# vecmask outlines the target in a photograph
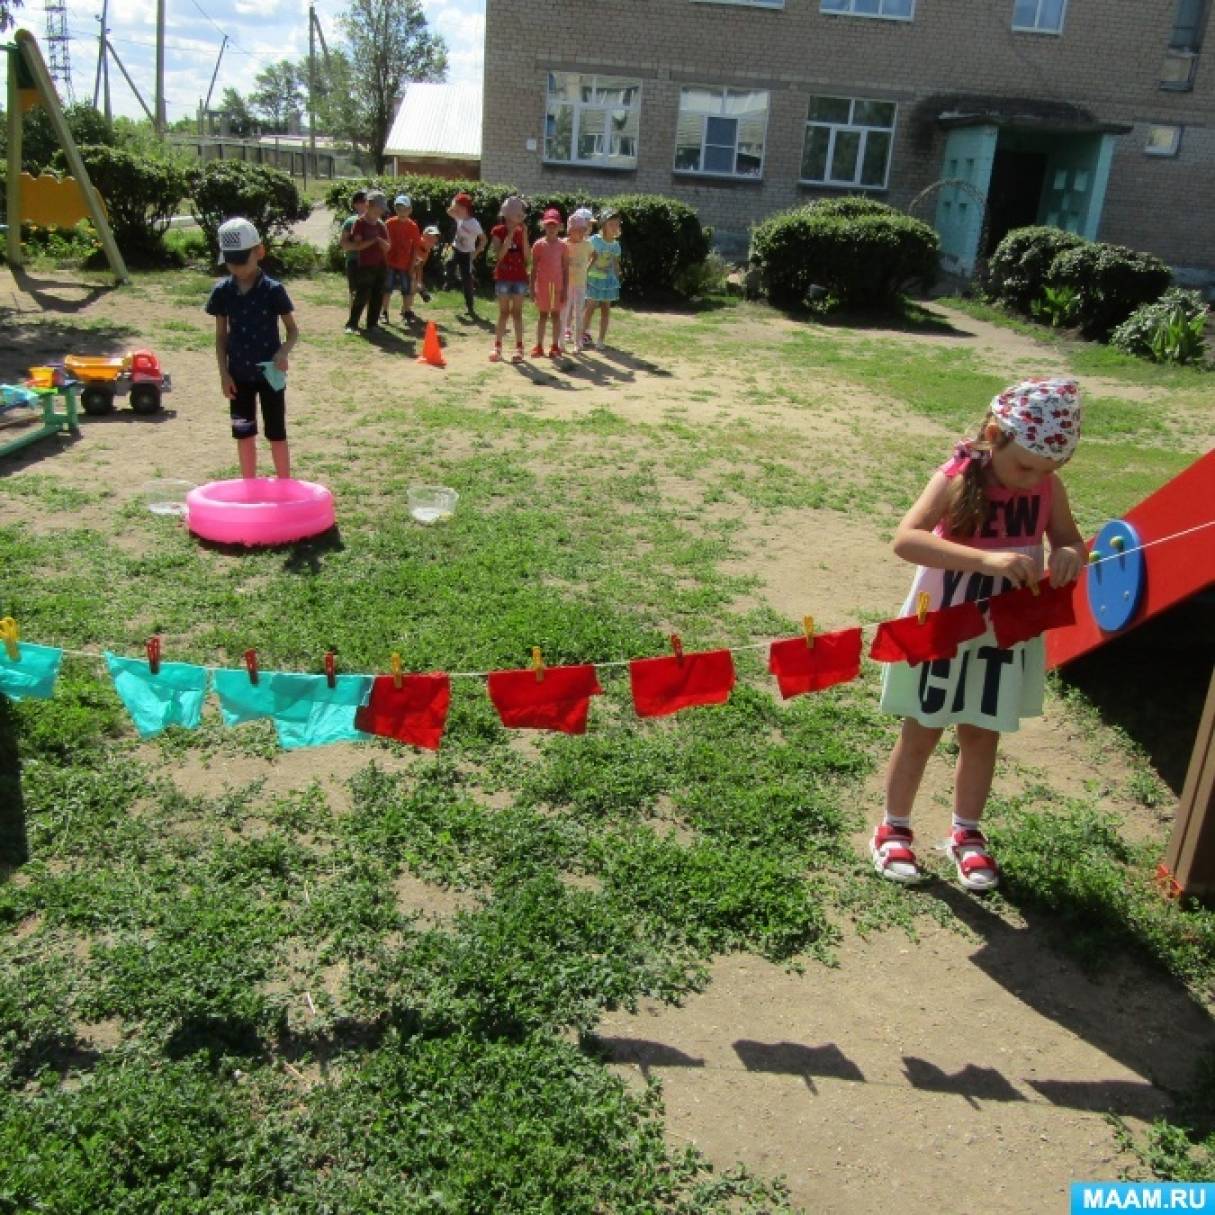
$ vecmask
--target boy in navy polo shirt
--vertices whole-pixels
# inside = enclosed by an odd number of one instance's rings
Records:
[[[282,478],[291,476],[285,421],[285,374],[288,368],[288,357],[299,336],[291,302],[282,284],[263,273],[259,264],[265,252],[256,229],[248,220],[234,217],[219,227],[220,264],[226,264],[230,276],[215,284],[204,310],[216,318],[216,351],[222,391],[230,400],[231,432],[237,443],[241,477],[256,477],[257,402],[260,398],[265,436],[269,442],[276,475]],[[280,342],[278,321],[281,316],[287,339]]]

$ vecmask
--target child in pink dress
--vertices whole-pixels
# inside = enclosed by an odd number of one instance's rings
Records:
[[[545,235],[532,245],[531,293],[539,311],[536,343],[531,352],[534,357],[543,355],[546,322],[552,321],[552,343],[548,352],[550,357],[560,357],[562,353],[560,342],[560,322],[569,288],[569,252],[566,244],[558,238],[562,222],[560,212],[555,208],[550,208],[543,213],[542,224]]]

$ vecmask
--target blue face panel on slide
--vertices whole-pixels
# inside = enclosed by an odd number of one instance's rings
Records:
[[[1133,620],[1139,609],[1146,586],[1146,567],[1139,534],[1133,526],[1121,520],[1114,520],[1104,525],[1094,541],[1093,550],[1102,560],[1089,567],[1087,581],[1087,594],[1093,617],[1104,633],[1120,632]]]

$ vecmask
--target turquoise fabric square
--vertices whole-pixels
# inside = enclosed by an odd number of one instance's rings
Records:
[[[326,676],[275,672],[271,679],[275,703],[274,717],[280,743],[286,750],[344,741],[366,741],[370,736],[354,727],[356,710],[368,701],[373,680],[367,675],[336,675],[334,688],[329,688]]]
[[[274,717],[275,703],[271,682],[272,674],[261,673],[257,686],[252,683],[247,670],[235,669],[223,669],[213,672],[213,684],[219,699],[223,724],[230,726],[266,717]]]
[[[287,381],[287,375],[277,367],[273,361],[268,361],[257,364],[262,371],[263,376],[272,389],[279,390],[285,388]]]
[[[51,698],[58,675],[62,657],[62,649],[21,642],[18,645],[20,660],[9,659],[6,647],[0,646],[0,691],[13,700]]]
[[[123,658],[106,651],[104,656],[116,689],[141,736],[148,737],[157,734],[171,724],[193,729],[198,727],[208,686],[208,671],[203,667],[181,663],[161,663],[157,674],[152,674],[146,659]]]

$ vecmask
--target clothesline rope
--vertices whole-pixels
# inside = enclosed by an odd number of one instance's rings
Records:
[[[1092,568],[1112,560],[1121,559],[1134,553],[1141,552],[1159,545],[1181,539],[1211,527],[1215,527],[1215,518],[1179,531],[1156,538],[1131,548],[1127,548],[1089,561],[1087,568]],[[767,649],[776,641],[783,638],[770,638],[762,641],[721,648],[728,649],[731,654]],[[63,655],[86,661],[100,662],[105,660],[104,654],[91,651],[84,651],[62,648]],[[448,672],[449,679],[486,679],[493,672],[487,671]],[[629,667],[635,659],[596,662],[589,664],[599,669],[615,669]],[[190,664],[211,672],[239,668],[201,664]],[[878,628],[877,623],[858,626],[864,631]]]

